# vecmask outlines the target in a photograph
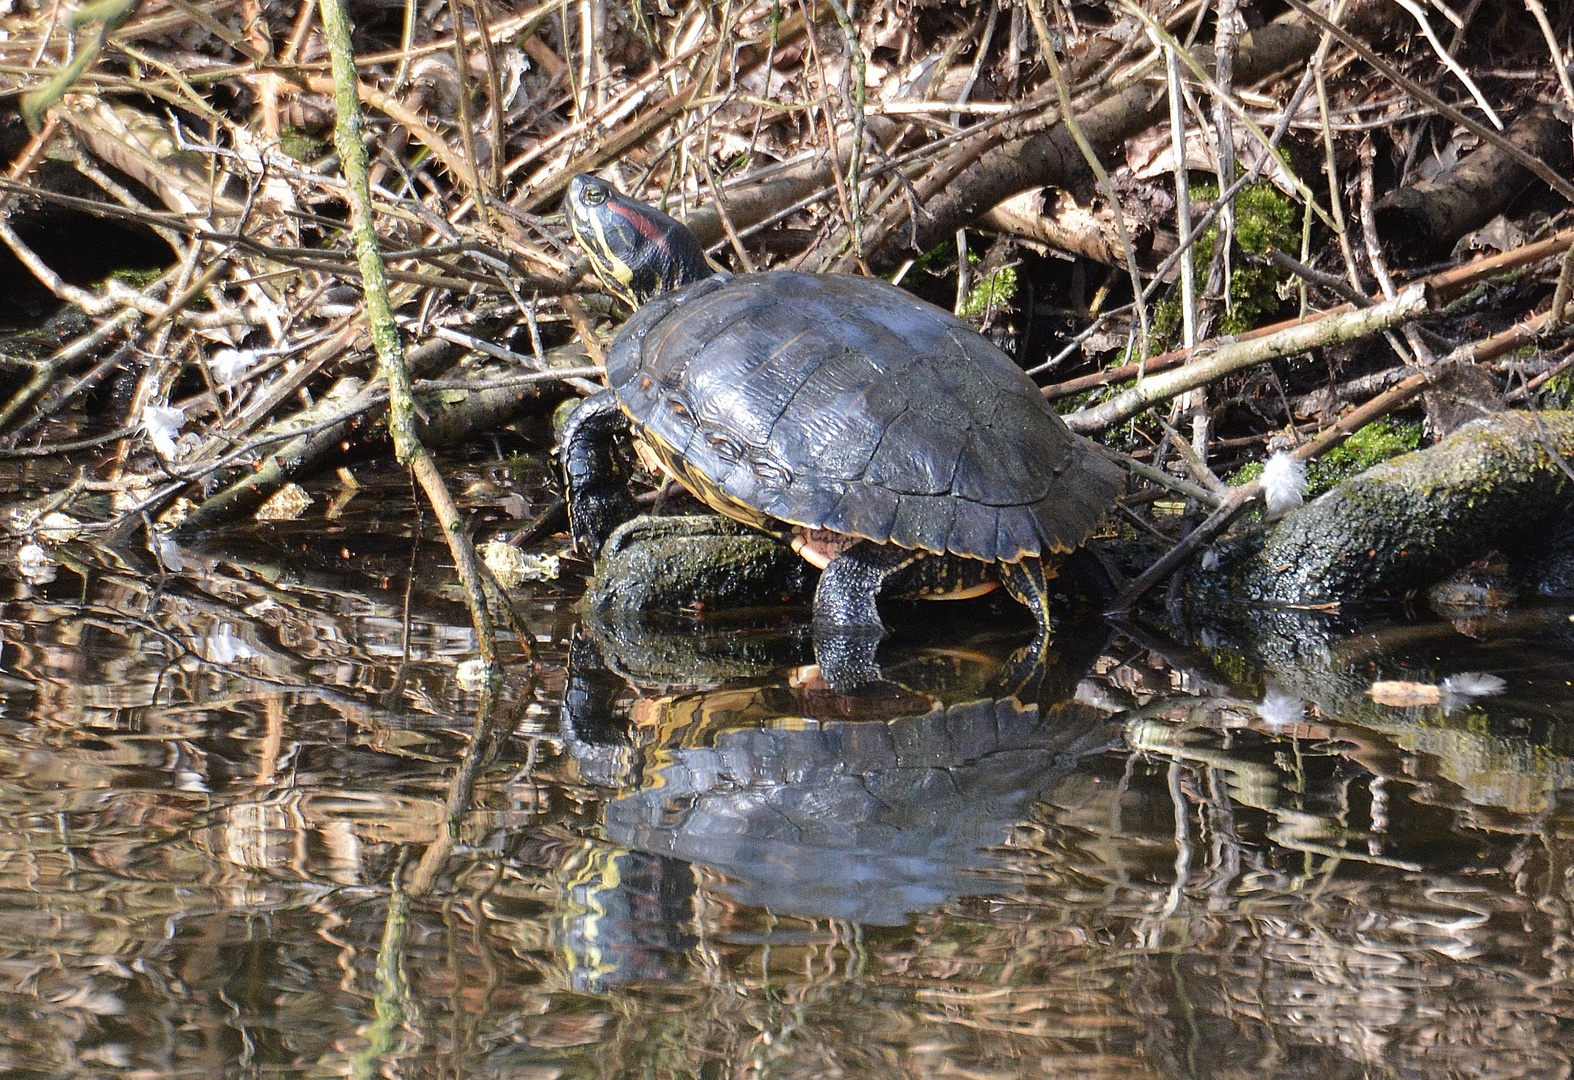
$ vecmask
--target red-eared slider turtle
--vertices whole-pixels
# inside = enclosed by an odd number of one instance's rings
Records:
[[[713,273],[690,230],[592,176],[579,175],[571,183],[565,209],[576,237],[608,288],[638,308],[606,355],[608,389],[585,400],[565,428],[561,446],[574,542],[593,554],[633,509],[613,439],[628,426],[688,490],[722,514],[791,537],[805,557],[824,566],[813,602],[816,629],[879,632],[878,596],[974,596],[1001,581],[1047,627],[1042,557],[1073,551],[1095,530],[1115,494],[1119,472],[1064,426],[1035,386],[1008,356],[960,320],[882,280],[780,271],[735,275]]]

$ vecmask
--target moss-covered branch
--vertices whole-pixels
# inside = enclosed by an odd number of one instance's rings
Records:
[[[344,0],[319,0],[319,10],[331,57],[337,114],[335,140],[351,206],[352,234],[364,292],[366,321],[389,392],[389,426],[398,460],[411,467],[434,509],[451,552],[468,601],[489,683],[498,679],[495,633],[476,556],[453,499],[416,432],[416,415],[410,377],[388,293],[387,276],[375,228],[357,74]]]

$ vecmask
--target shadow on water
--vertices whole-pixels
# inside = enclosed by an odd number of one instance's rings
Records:
[[[213,537],[205,550],[104,551],[79,540],[49,543],[54,573],[6,578],[0,615],[0,1069],[13,1076],[431,1075],[538,1077],[787,1075],[1212,1077],[1563,1076],[1574,1047],[1570,881],[1574,881],[1574,611],[1534,606],[1452,623],[1387,611],[1358,619],[1302,612],[1237,612],[1184,633],[1068,621],[1041,669],[1022,663],[1029,636],[1006,605],[914,605],[881,655],[883,682],[838,695],[817,676],[800,611],[642,627],[580,625],[575,579],[530,582],[513,595],[535,637],[533,661],[511,663],[472,795],[456,818],[446,805],[480,705],[458,672],[474,646],[464,613],[398,479],[357,496],[343,517]],[[1466,671],[1504,679],[1500,694],[1463,694]],[[458,484],[484,503],[497,476],[480,471]]]

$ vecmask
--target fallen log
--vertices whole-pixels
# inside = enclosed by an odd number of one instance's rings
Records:
[[[1486,143],[1437,176],[1387,193],[1375,204],[1376,220],[1380,236],[1402,253],[1414,256],[1447,252],[1460,237],[1480,227],[1497,215],[1535,179],[1531,172],[1497,146]],[[1567,169],[1569,153],[1569,126],[1547,106],[1528,109],[1509,125],[1504,138],[1528,154]]]
[[[1222,550],[1222,569],[1198,579],[1209,589],[1239,600],[1309,606],[1399,596],[1437,582],[1475,560],[1498,551],[1537,586],[1556,591],[1564,588],[1546,571],[1560,562],[1555,537],[1568,539],[1574,524],[1574,412],[1502,412],[1466,425],[1441,443],[1373,467],[1291,513],[1267,530],[1239,540]]]
[[[252,510],[285,482],[341,452],[348,440],[360,446],[387,437],[386,386],[379,380],[363,385],[359,379],[345,379],[338,393],[325,396],[315,408],[290,416],[280,432],[264,432],[264,440],[275,434],[288,434],[288,441],[266,443],[276,447],[253,467],[238,467],[222,479],[230,481],[205,499],[180,523],[181,534],[191,535]],[[472,389],[430,388],[420,381],[415,384],[418,412],[415,426],[424,443],[438,448],[453,446],[497,428],[539,404],[545,383],[554,375],[550,369],[539,374],[543,381],[510,385],[490,385]],[[483,382],[490,376],[500,383],[520,374],[516,368],[490,364],[474,372],[474,381]],[[412,362],[454,352],[450,343],[437,341],[412,352]],[[573,368],[564,374],[578,374],[581,369]]]

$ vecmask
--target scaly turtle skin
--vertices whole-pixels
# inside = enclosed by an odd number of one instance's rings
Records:
[[[794,530],[811,561],[828,562],[815,593],[816,626],[879,631],[878,596],[977,595],[999,580],[1047,627],[1042,557],[1073,551],[1094,531],[1115,494],[1118,472],[1065,427],[1034,385],[1009,357],[957,318],[877,279],[777,271],[733,276],[711,272],[692,233],[671,218],[628,198],[595,177],[581,175],[571,183],[566,209],[573,231],[609,288],[639,307],[608,351],[607,390],[584,401],[564,431],[563,456],[574,539],[593,554],[633,509],[612,440],[629,426],[674,477],[705,503],[730,517],[779,534]]]

